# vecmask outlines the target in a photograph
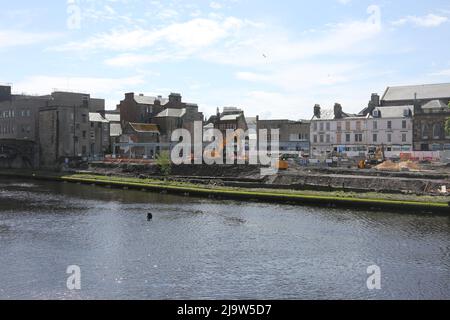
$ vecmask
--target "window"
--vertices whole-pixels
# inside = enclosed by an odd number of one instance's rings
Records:
[[[407,122],[408,121],[404,120],[402,122],[402,128],[405,129],[407,128]]]
[[[429,126],[427,124],[423,124],[422,127],[422,138],[424,139],[428,139],[429,133]]]
[[[387,134],[387,140],[390,144],[392,141],[392,134],[388,133],[390,134]]]
[[[317,143],[317,135],[314,135],[313,141],[315,142],[313,143]]]
[[[322,121],[320,124],[320,131],[324,131],[324,124]]]
[[[317,131],[317,122],[314,122],[314,126],[312,127],[314,127],[314,131]]]
[[[348,144],[351,140],[351,135],[350,134],[346,134],[346,141]]]
[[[433,127],[433,138],[436,139],[440,139],[442,135],[443,129],[442,131],[442,126],[439,124],[434,124]]]
[[[336,140],[337,140],[336,142],[337,144],[341,144],[342,142],[342,137],[341,133],[337,133],[336,136]]]
[[[387,127],[390,131],[392,128],[392,121],[388,121],[387,123]]]
[[[403,133],[402,136],[402,142],[406,142],[407,141],[407,137],[406,133]]]
[[[357,121],[356,124],[356,129],[357,131],[361,131],[361,121]]]
[[[82,131],[82,135],[83,139],[86,139],[86,135],[87,135],[86,131]]]
[[[346,131],[350,131],[351,130],[351,126],[350,121],[346,121]]]
[[[330,131],[330,124],[328,121],[326,124],[326,130],[329,131]]]
[[[355,134],[355,142],[362,142],[362,134]]]
[[[337,130],[338,132],[342,131],[342,123],[341,122],[337,122]]]
[[[377,121],[373,121],[373,129],[376,130],[378,129],[378,122]]]
[[[87,118],[86,114],[83,114],[82,117],[82,122],[85,123],[87,122]]]
[[[327,134],[326,137],[326,142],[329,143],[330,143],[331,138],[329,134]]]
[[[322,135],[320,135],[320,143],[323,143],[324,141],[324,136]]]
[[[378,138],[377,140],[378,136],[377,134],[373,134],[373,142],[377,142]]]

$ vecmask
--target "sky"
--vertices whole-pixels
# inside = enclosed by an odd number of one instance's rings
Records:
[[[198,104],[205,115],[214,114],[217,107],[233,106],[243,108],[248,116],[259,116],[263,119],[311,119],[315,103],[326,109],[332,108],[335,102],[341,103],[346,112],[358,112],[366,106],[372,93],[383,94],[386,86],[450,82],[450,2],[446,0],[413,1],[397,0],[321,0],[311,1],[289,0],[196,0],[57,0],[1,0],[0,23],[0,84],[12,84],[14,93],[47,94],[55,90],[84,92],[106,100],[107,109],[114,109],[127,92],[166,96],[171,92],[182,93],[184,101]]]

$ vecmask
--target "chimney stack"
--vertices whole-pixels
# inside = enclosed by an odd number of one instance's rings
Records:
[[[380,105],[380,97],[377,93],[373,93],[371,96],[371,102],[374,107],[379,107]]]
[[[10,101],[11,99],[11,86],[0,86],[0,101]]]
[[[321,108],[319,104],[316,104],[314,107],[314,116],[319,119],[321,118]]]
[[[343,116],[343,112],[342,107],[339,103],[335,103],[334,107],[334,111],[335,119],[342,119]]]

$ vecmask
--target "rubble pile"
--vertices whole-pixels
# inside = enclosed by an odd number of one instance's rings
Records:
[[[418,172],[423,170],[422,169],[417,163],[410,161],[404,161],[397,163],[390,161],[386,161],[381,164],[376,166],[375,168],[376,170],[385,171],[394,171],[398,172],[403,171],[414,171]]]

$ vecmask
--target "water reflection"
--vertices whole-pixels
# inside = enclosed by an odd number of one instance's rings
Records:
[[[379,298],[450,298],[449,282],[450,268],[450,222],[448,217],[419,214],[402,214],[329,209],[197,199],[151,193],[66,184],[2,180],[0,184],[0,298],[66,299],[125,298],[163,299],[172,298],[202,299],[221,298],[243,299],[352,298],[366,299]],[[79,265],[82,269],[82,292],[68,292],[65,286],[67,265]],[[382,267],[383,287],[381,291],[368,291],[366,287],[366,268],[374,263]],[[145,215],[151,211],[155,218],[149,223]]]

